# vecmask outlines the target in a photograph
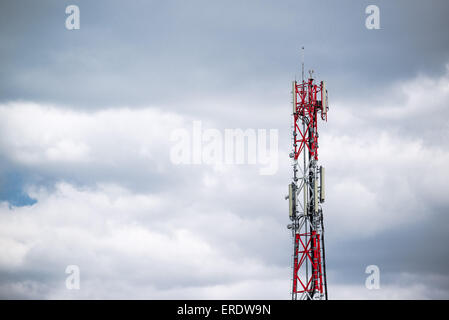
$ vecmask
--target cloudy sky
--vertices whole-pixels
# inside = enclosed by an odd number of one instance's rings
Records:
[[[330,107],[327,123],[320,123],[320,163],[326,167],[327,197],[324,207],[329,297],[333,299],[449,299],[449,166],[449,37],[448,1],[346,1],[128,1],[6,1],[0,3],[0,298],[86,299],[115,298],[160,299],[240,299],[290,299],[291,251],[287,203],[284,199],[291,178],[290,147],[291,80],[300,77],[300,47],[305,46],[305,69],[315,69],[315,77],[328,83]],[[278,130],[278,169],[273,175],[260,175],[261,164],[175,164],[170,156],[174,143],[170,137],[176,129],[191,132],[198,120],[204,129]],[[365,8],[372,3],[380,8],[380,30],[367,30]],[[380,290],[367,290],[365,267],[376,264],[380,270]],[[80,30],[67,30],[65,8],[74,4],[80,8]],[[66,268],[75,264],[80,270],[80,290],[66,289]]]

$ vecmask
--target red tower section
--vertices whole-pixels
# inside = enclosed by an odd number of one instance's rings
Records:
[[[327,121],[327,92],[323,81],[319,86],[314,83],[313,79],[309,79],[308,81],[300,84],[294,82],[293,87],[294,92],[293,96],[294,102],[293,100],[294,130],[294,159],[297,160],[305,145],[313,159],[318,160],[318,141],[317,118],[317,113],[320,112],[323,120]],[[306,128],[301,128],[300,124],[305,122]],[[317,100],[317,96],[321,96],[321,100]]]

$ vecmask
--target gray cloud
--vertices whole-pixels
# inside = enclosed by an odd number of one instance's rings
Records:
[[[307,68],[317,68],[318,75],[324,77],[334,89],[333,97],[360,101],[367,95],[371,96],[373,87],[388,87],[392,82],[415,76],[418,72],[441,73],[441,65],[448,61],[448,41],[444,41],[435,30],[446,30],[448,26],[444,14],[448,10],[446,1],[433,1],[431,6],[415,1],[380,1],[382,29],[374,32],[364,28],[364,9],[368,3],[343,1],[310,3],[293,1],[280,3],[272,1],[222,4],[207,1],[151,3],[135,2],[125,5],[115,1],[100,2],[74,1],[80,6],[82,23],[81,30],[67,31],[64,26],[64,2],[42,2],[12,1],[2,4],[7,7],[2,11],[2,54],[3,72],[0,80],[4,89],[1,97],[2,101],[21,99],[38,100],[85,108],[177,102],[177,108],[183,109],[181,101],[191,100],[207,93],[212,96],[249,95],[274,95],[277,102],[284,98],[283,84],[292,79],[295,73],[299,75],[299,47],[305,44]]]

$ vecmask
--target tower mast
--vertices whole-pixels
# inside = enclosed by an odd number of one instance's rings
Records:
[[[304,58],[302,58],[302,82],[293,81],[292,85],[293,107],[293,146],[290,156],[293,162],[293,178],[289,186],[289,215],[291,222],[287,227],[292,230],[293,244],[293,264],[292,299],[327,299],[327,288],[325,258],[323,213],[321,205],[325,201],[324,167],[318,165],[318,131],[317,122],[319,114],[322,120],[327,121],[328,104],[327,99],[327,91],[323,80],[317,85],[313,78],[313,70],[309,71],[309,80],[304,80]],[[304,56],[304,47],[302,47],[302,57]],[[299,160],[302,153],[303,161]]]

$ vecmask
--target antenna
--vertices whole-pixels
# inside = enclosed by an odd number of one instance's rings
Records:
[[[301,49],[302,55],[301,59],[302,58],[301,62],[302,60],[302,82],[304,82],[304,46],[302,46],[302,51]]]
[[[309,73],[310,79],[314,78],[313,77],[314,70],[312,69],[308,71],[310,72]]]

